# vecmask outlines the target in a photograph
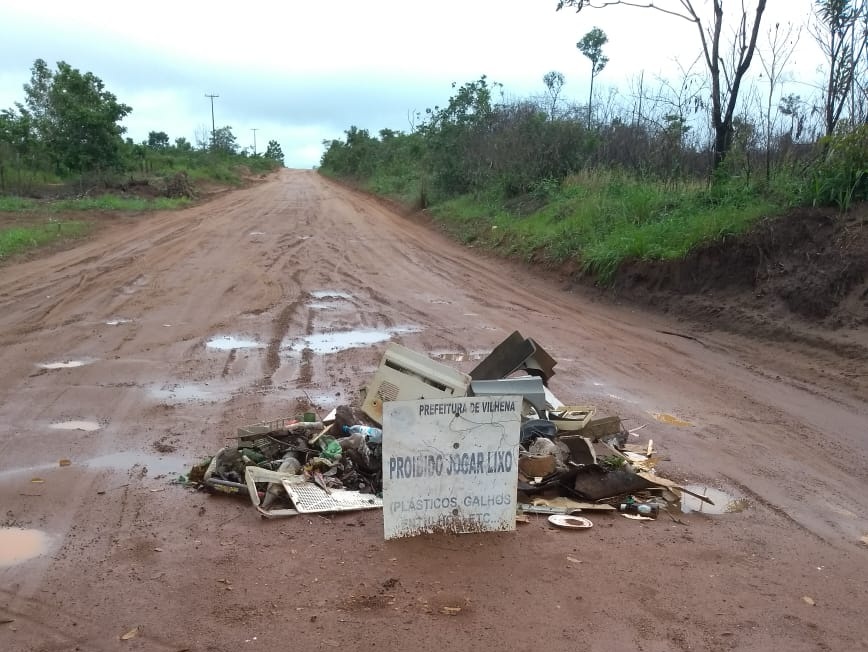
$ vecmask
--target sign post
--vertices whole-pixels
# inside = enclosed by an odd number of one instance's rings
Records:
[[[387,539],[442,532],[454,533],[515,530],[518,452],[522,398],[514,396],[487,396],[482,397],[385,402],[383,419],[383,482],[384,534]]]

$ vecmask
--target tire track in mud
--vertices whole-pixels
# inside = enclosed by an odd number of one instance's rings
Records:
[[[295,315],[304,302],[308,299],[308,295],[304,293],[283,308],[273,322],[272,334],[268,344],[264,358],[264,373],[261,381],[267,385],[271,385],[273,375],[281,366],[280,350]]]

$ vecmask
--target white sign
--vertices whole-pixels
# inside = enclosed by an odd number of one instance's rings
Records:
[[[383,490],[384,532],[386,540],[425,533],[505,531],[515,530],[517,478],[521,396],[488,396],[483,397],[384,402],[383,429]]]

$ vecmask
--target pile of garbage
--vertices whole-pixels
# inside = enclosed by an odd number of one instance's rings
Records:
[[[249,496],[254,507],[265,517],[292,516],[300,513],[345,511],[382,508],[382,439],[383,403],[392,401],[483,396],[515,396],[523,399],[518,456],[518,518],[529,512],[565,517],[583,510],[617,510],[635,519],[655,518],[661,509],[679,501],[684,491],[705,502],[711,501],[655,474],[658,457],[650,440],[641,445],[629,442],[633,435],[617,416],[597,417],[595,406],[563,404],[547,387],[557,363],[533,340],[514,331],[467,375],[399,344],[389,344],[371,381],[362,391],[360,406],[340,406],[321,419],[314,412],[240,427],[235,442],[192,469],[188,481],[208,491]]]

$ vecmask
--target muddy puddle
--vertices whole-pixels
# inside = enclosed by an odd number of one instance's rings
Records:
[[[140,275],[135,279],[131,282],[121,288],[121,291],[125,294],[130,295],[136,293],[140,289],[148,284],[148,277],[144,275]]]
[[[262,348],[265,346],[256,340],[232,335],[222,335],[213,337],[206,342],[206,348],[221,351],[229,351],[234,349],[257,348]]]
[[[157,455],[138,451],[124,451],[109,454],[81,461],[79,464],[95,470],[109,470],[122,472],[147,468],[147,475],[151,477],[162,475],[171,475],[183,473],[190,465],[184,458],[178,457]]]
[[[301,341],[292,344],[287,348],[294,352],[301,352],[309,348],[314,354],[327,354],[381,343],[389,340],[395,335],[417,332],[421,329],[409,327],[395,327],[386,329],[361,329],[314,334]]]
[[[318,290],[310,292],[311,297],[315,299],[336,299],[349,300],[353,297],[351,294],[343,291],[325,290]]]
[[[326,301],[312,301],[307,303],[307,307],[312,310],[335,310],[342,307],[339,302],[335,301]]]
[[[43,554],[47,551],[50,539],[45,533],[39,530],[10,527],[0,527],[0,568],[11,566],[28,560]]]
[[[651,416],[658,421],[665,424],[681,427],[688,427],[693,425],[693,424],[672,414],[667,413],[651,412]]]
[[[204,386],[192,384],[169,384],[171,385],[151,386],[148,390],[148,394],[153,398],[166,403],[181,403],[197,401],[202,402],[213,402],[217,401],[221,392],[212,389]]]
[[[0,480],[4,480],[7,478],[13,478],[16,476],[30,474],[41,481],[43,480],[34,474],[61,468],[58,462],[56,460],[54,463],[29,466],[8,468],[6,469],[0,470]]]
[[[72,421],[67,421],[50,424],[49,428],[61,430],[70,430],[91,432],[97,430],[101,427],[97,421],[85,420],[70,420]]]
[[[96,471],[108,470],[112,471],[125,472],[147,468],[147,476],[172,475],[183,473],[191,466],[187,459],[178,456],[162,455],[138,451],[123,451],[84,459],[73,456],[43,464],[11,468],[0,471],[0,480],[14,478],[18,481],[27,481],[27,476],[33,476],[33,482],[52,484],[62,477],[51,472],[60,468],[60,473],[65,473],[67,469],[79,469],[84,468]]]
[[[713,505],[708,504],[693,496],[682,493],[681,509],[682,513],[700,513],[712,515],[717,515],[742,512],[750,506],[747,499],[735,496],[716,488],[705,485],[687,485],[686,489],[692,492],[706,497],[713,501]]]
[[[40,363],[36,365],[43,369],[50,370],[67,369],[81,367],[92,363],[94,361],[89,359],[78,359],[76,360],[66,360]]]

